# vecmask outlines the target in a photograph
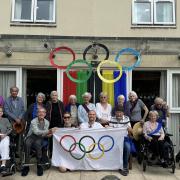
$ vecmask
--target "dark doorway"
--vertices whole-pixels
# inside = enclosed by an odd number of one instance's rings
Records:
[[[154,102],[155,97],[159,96],[160,88],[160,80],[161,72],[151,71],[133,71],[132,76],[132,88],[137,94],[140,99],[145,103],[149,110],[150,107]]]
[[[57,71],[55,70],[45,70],[39,69],[37,70],[27,70],[27,106],[28,106],[32,103],[34,103],[36,99],[36,95],[40,92],[44,93],[46,96],[46,102],[49,100],[50,96],[50,92],[57,89]]]

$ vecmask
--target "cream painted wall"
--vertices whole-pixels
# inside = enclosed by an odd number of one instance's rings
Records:
[[[12,26],[11,19],[11,0],[1,0],[0,13],[0,34],[10,34],[29,35],[66,36],[77,36],[110,37],[180,37],[180,30],[179,26],[180,22],[180,8],[179,1],[177,1],[176,12],[176,20],[177,28],[133,28],[131,25],[131,0],[56,0],[57,7],[56,18],[56,27],[44,27],[30,26],[26,26],[26,24],[21,24],[21,26]]]

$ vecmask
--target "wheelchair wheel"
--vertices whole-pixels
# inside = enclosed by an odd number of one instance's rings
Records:
[[[89,60],[89,58],[94,60],[98,59],[98,52],[102,52],[101,51],[105,52],[105,57],[102,59],[107,60],[109,57],[109,49],[103,44],[98,43],[94,43],[90,45],[84,50],[83,55],[83,59],[85,60]],[[88,58],[87,56],[88,56],[88,54],[89,54],[92,56]]]
[[[172,172],[174,175],[176,166],[175,163],[175,159],[172,164]]]
[[[16,172],[16,168],[14,163],[10,168],[10,173],[11,171],[14,175]]]
[[[143,171],[145,172],[146,171],[147,161],[145,160],[143,160]]]

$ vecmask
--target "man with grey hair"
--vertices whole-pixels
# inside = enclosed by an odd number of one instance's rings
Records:
[[[18,96],[19,88],[15,86],[14,86],[10,88],[10,94],[11,94],[5,101],[4,106],[4,110],[5,114],[11,123],[12,124],[16,123],[18,124],[22,124],[23,120],[23,117],[25,112],[24,107],[24,103],[22,98]],[[16,148],[16,155],[19,156],[20,154],[20,147],[21,143],[22,135],[17,133],[15,137],[15,141],[18,142]]]
[[[164,100],[160,97],[156,97],[154,101],[154,103],[151,107],[150,110],[154,110],[158,112],[159,117],[158,118],[158,122],[161,123],[162,123],[163,128],[166,128],[167,123],[167,119],[169,116],[169,108]]]
[[[94,104],[92,103],[90,103],[91,97],[91,93],[87,92],[86,92],[82,95],[84,102],[84,103],[78,107],[78,119],[80,124],[84,122],[88,122],[89,120],[88,116],[88,112],[91,110],[94,110],[96,113],[96,108]]]

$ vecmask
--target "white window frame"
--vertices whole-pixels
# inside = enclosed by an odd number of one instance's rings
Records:
[[[22,19],[15,19],[15,0],[12,0],[12,16],[11,18],[13,22],[25,22],[40,23],[55,23],[55,19],[56,9],[55,10],[56,4],[56,0],[53,0],[53,19],[51,20],[37,20],[37,16],[36,18],[37,12],[36,13],[37,7],[37,0],[32,0],[31,3],[31,18],[30,20]]]
[[[172,82],[173,74],[180,74],[180,70],[168,70],[167,73],[167,98],[171,114],[172,113],[180,113],[180,107],[173,107],[172,98],[173,94],[171,93],[173,93],[172,88],[173,88],[172,86]]]
[[[176,14],[175,0],[133,0],[132,5],[132,25],[175,25],[176,23],[175,13]],[[159,2],[169,2],[173,3],[173,22],[157,22],[156,9],[156,3]],[[151,4],[151,21],[149,22],[135,22],[134,19],[135,16],[134,5],[137,2],[143,2],[141,3],[150,2]]]
[[[19,89],[19,91],[18,96],[22,96],[22,68],[21,67],[17,68],[3,67],[1,68],[0,66],[0,71],[5,71],[9,72],[9,71],[17,73],[16,74],[16,85]],[[7,91],[9,91],[8,89]]]
[[[175,0],[154,0],[154,24],[164,24],[171,25],[175,24]],[[169,2],[173,4],[173,16],[172,14],[173,18],[172,16],[173,20],[172,22],[157,22],[157,18],[156,7],[157,2]]]
[[[132,20],[132,24],[152,24],[153,22],[153,0],[146,0],[142,1],[138,0],[133,0],[132,7],[132,16],[133,14]],[[135,13],[134,9],[135,5],[134,4],[138,2],[145,2],[143,3],[147,2],[151,3],[151,21],[149,22],[135,22],[133,17],[135,17]]]
[[[12,0],[12,18],[11,18],[13,22],[33,22],[33,14],[34,4],[34,0],[32,0],[31,7],[31,19],[30,20],[24,19],[16,19],[15,16],[15,0]]]

